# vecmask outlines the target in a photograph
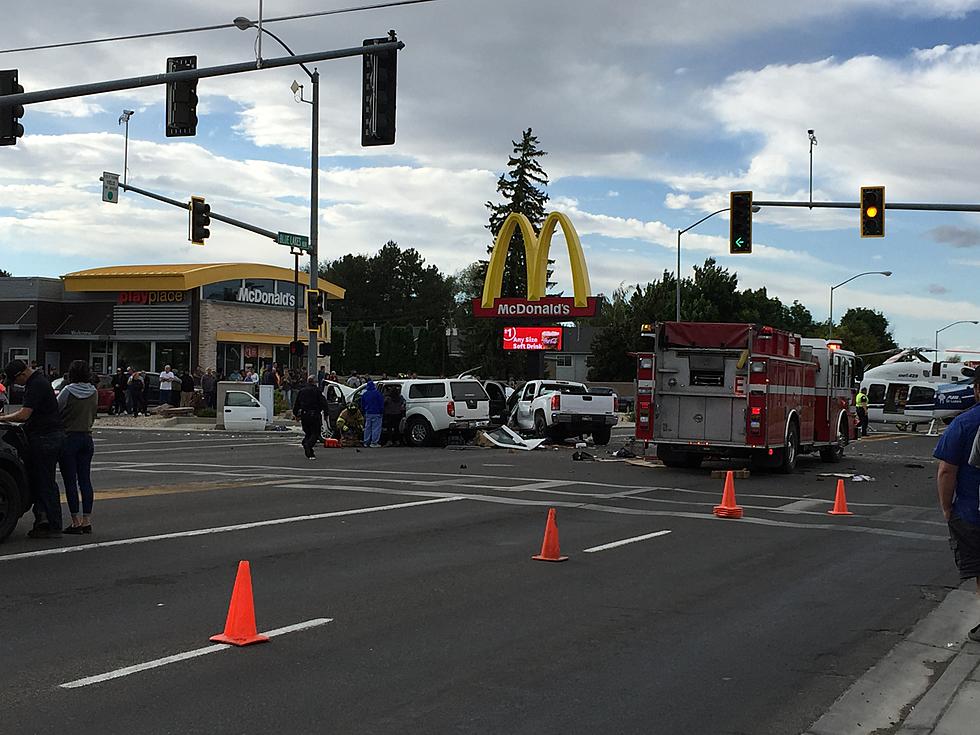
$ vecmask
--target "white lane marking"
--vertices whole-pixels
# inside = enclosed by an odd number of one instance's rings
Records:
[[[95,549],[144,543],[155,541],[231,532],[267,526],[279,525],[297,522],[394,510],[418,506],[463,500],[459,495],[411,502],[329,512],[245,523],[219,527],[200,529],[124,539],[89,544],[61,547],[36,551],[5,555],[0,555],[0,562],[51,555],[71,553]]]
[[[259,441],[257,442],[243,442],[224,444],[209,444],[203,443],[198,447],[192,446],[176,448],[178,451],[201,450],[205,450],[227,448],[236,448],[260,446],[290,446],[296,442],[274,441]],[[149,449],[145,446],[141,448],[129,449],[99,449],[99,456],[110,454],[131,453],[142,453],[153,452],[152,448]]]
[[[100,674],[60,684],[60,688],[73,689],[127,676],[139,672],[225,650],[229,650],[235,647],[225,644],[216,644],[188,651]],[[317,627],[332,622],[333,618],[319,618],[261,633],[268,638]]]
[[[185,443],[204,443],[208,441],[223,442],[230,442],[233,438],[222,432],[211,434],[205,434],[183,439],[161,440],[155,439],[151,442],[153,446],[164,444]],[[276,432],[273,436],[265,437],[249,437],[249,443],[280,444],[286,444],[283,438],[293,438],[292,434],[284,437],[285,432]],[[131,446],[133,442],[127,441],[130,437],[115,437],[111,438],[93,438],[98,442],[109,442],[113,445],[124,446]],[[96,426],[94,431],[99,432],[100,428]],[[113,444],[113,439],[119,440]],[[101,430],[108,430],[108,426]]]
[[[592,553],[609,549],[649,539],[670,534],[672,530],[662,530],[660,531],[621,540],[589,548],[583,550],[584,553]]]

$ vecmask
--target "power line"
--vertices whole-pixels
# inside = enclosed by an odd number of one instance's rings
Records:
[[[0,50],[0,54],[40,50],[44,50],[103,43],[157,37],[214,30],[237,27],[234,22],[222,24],[164,31],[119,36],[25,47]],[[331,10],[319,11],[302,14],[262,19],[263,24],[316,17],[397,6],[431,2],[435,0],[394,0],[396,1]]]

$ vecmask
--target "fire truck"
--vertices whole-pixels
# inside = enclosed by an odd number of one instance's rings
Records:
[[[657,457],[668,467],[697,468],[706,457],[749,457],[754,467],[769,467],[792,473],[800,454],[818,451],[824,461],[839,462],[848,443],[859,436],[853,397],[863,372],[861,360],[835,340],[805,339],[792,333],[767,326],[736,323],[666,322],[643,326],[644,342],[653,342],[651,351],[637,353],[636,404],[636,439],[656,445]]]

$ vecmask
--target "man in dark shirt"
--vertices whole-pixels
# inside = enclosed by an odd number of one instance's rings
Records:
[[[33,500],[34,528],[27,534],[32,538],[61,538],[62,518],[59,490],[56,479],[56,467],[65,436],[55,394],[44,374],[29,367],[21,360],[13,360],[6,366],[5,371],[8,385],[17,384],[25,387],[23,405],[18,411],[5,417],[7,421],[22,422],[28,445],[27,467]]]
[[[315,459],[313,447],[320,439],[322,427],[322,413],[327,407],[327,402],[317,386],[317,377],[310,375],[304,388],[298,391],[292,409],[295,416],[300,419],[304,433],[303,446],[307,459]]]

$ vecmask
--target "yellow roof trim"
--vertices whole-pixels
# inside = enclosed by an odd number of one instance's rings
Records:
[[[272,279],[286,281],[293,281],[293,270],[273,265],[245,263],[220,263],[216,264],[174,264],[113,266],[89,269],[62,275],[66,292],[95,292],[161,290],[188,290],[202,286],[227,280],[246,279]],[[318,282],[319,289],[327,294],[328,299],[344,299],[345,289],[322,278]],[[301,274],[301,283],[305,277]]]

